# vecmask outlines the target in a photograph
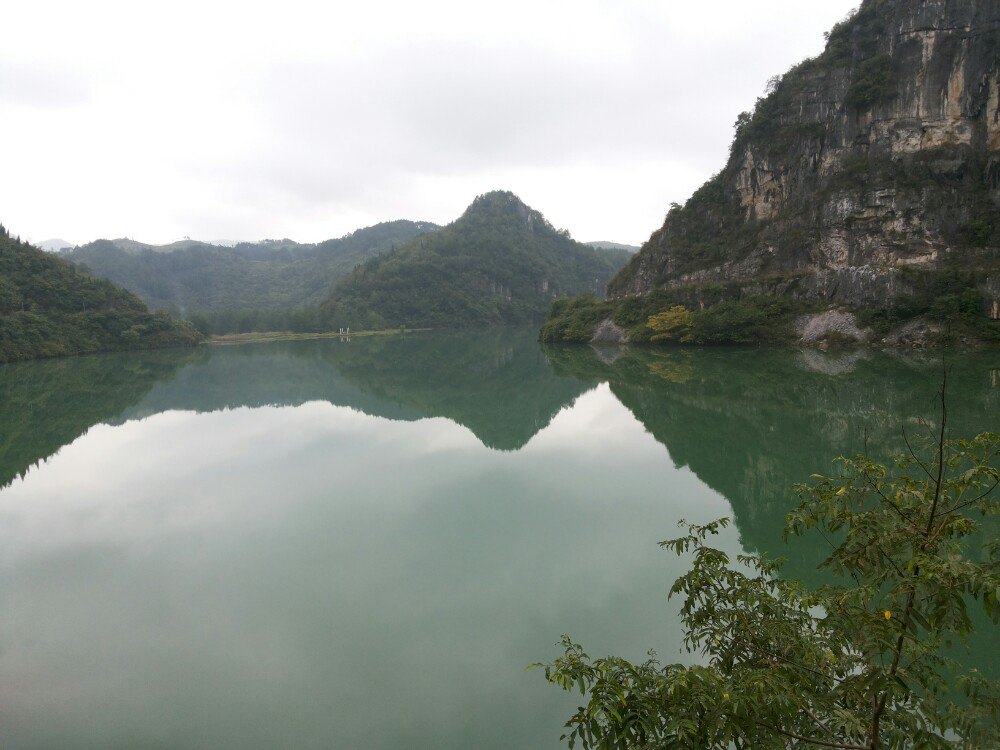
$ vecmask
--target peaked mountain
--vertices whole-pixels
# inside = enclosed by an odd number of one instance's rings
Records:
[[[627,257],[618,250],[599,250],[572,240],[566,231],[556,230],[542,215],[509,192],[497,191],[478,196],[459,219],[437,232],[428,233],[392,253],[373,258],[345,278],[322,308],[331,327],[376,328],[386,326],[432,327],[462,327],[530,322],[542,319],[555,297],[589,292],[602,294],[608,280]]]
[[[1000,318],[1000,0],[864,0],[857,12],[831,30],[823,53],[774,78],[753,112],[739,115],[728,162],[682,206],[673,204],[664,223],[609,285],[608,304],[590,318],[609,319],[634,338],[645,335],[621,309],[624,302],[642,318],[679,303],[697,311],[721,302],[745,304],[747,316],[774,312],[761,298],[779,299],[787,317],[839,308],[859,313],[856,319],[834,314],[844,336],[869,339],[922,316],[932,327],[962,319],[981,334],[988,317]]]
[[[107,281],[90,277],[62,259],[30,245],[12,239],[0,226],[0,362],[90,352],[195,345],[202,337],[190,324],[177,321],[163,313],[154,314],[133,294]]]
[[[67,259],[132,291],[152,307],[188,316],[203,314],[241,314],[260,311],[289,311],[324,300],[338,280],[367,259],[406,243],[423,233],[438,228],[429,222],[392,221],[361,229],[343,237],[316,244],[300,244],[287,239],[237,244],[231,247],[186,240],[160,246],[150,245],[127,239],[95,241],[64,254]]]

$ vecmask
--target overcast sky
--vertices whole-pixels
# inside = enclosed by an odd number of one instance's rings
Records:
[[[395,217],[449,223],[480,192],[508,188],[578,239],[641,243],[661,222],[670,201],[680,202],[724,163],[736,115],[752,106],[769,77],[822,50],[823,32],[846,15],[858,0],[427,0],[358,0],[354,2],[96,2],[32,0],[5,4],[0,65],[0,222],[36,241],[58,236],[75,243],[122,235],[160,244],[185,236],[203,240],[278,238],[317,241]]]

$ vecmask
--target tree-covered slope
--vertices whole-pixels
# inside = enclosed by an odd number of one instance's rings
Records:
[[[755,309],[762,296],[791,302],[795,313],[813,313],[836,307],[864,313],[858,323],[871,324],[868,339],[882,339],[888,329],[935,310],[937,300],[913,304],[937,286],[965,301],[936,311],[940,320],[971,313],[981,319],[1000,318],[1000,0],[864,0],[857,12],[830,30],[825,51],[774,78],[752,112],[740,113],[728,162],[682,205],[672,205],[663,224],[608,286],[608,308],[591,317],[610,318],[627,330],[633,323],[618,315],[620,302],[655,293],[694,310],[722,301],[747,301]],[[964,273],[959,290],[953,282]]]
[[[530,208],[510,192],[496,191],[478,197],[458,220],[436,232],[426,234],[394,252],[370,260],[343,279],[322,309],[329,326],[364,328],[391,326],[430,327],[463,327],[540,321],[556,297],[589,292],[603,293],[607,281],[627,257],[621,250],[598,250],[572,240],[567,233],[554,229],[539,212]]]
[[[143,302],[131,293],[105,280],[92,278],[64,260],[12,238],[0,226],[0,362],[90,352],[194,345],[202,338],[190,324],[175,320],[165,313],[151,313]]]
[[[392,250],[437,227],[427,222],[392,221],[361,229],[343,237],[313,245],[295,243],[290,240],[243,243],[228,247],[185,240],[165,246],[154,246],[127,240],[99,240],[66,253],[69,260],[132,291],[152,307],[187,316],[206,316],[215,320],[263,311],[288,311],[318,303],[325,299],[336,282],[359,264],[374,256]]]

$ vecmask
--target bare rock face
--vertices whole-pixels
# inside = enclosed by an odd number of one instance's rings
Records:
[[[825,53],[794,68],[771,85],[754,112],[741,114],[728,164],[681,207],[674,207],[637,256],[610,282],[608,296],[618,298],[656,288],[738,282],[790,282],[784,294],[856,307],[886,304],[906,290],[897,275],[900,268],[935,269],[950,262],[995,270],[1000,263],[1000,0],[864,0],[857,14],[832,29]]]
[[[606,345],[618,345],[627,343],[628,339],[623,329],[617,325],[609,318],[602,321],[597,327],[593,336],[590,341],[591,344]]]
[[[868,338],[868,333],[859,327],[852,313],[839,310],[829,310],[818,314],[801,316],[796,322],[796,328],[801,343],[811,345],[834,342],[842,344],[857,343],[864,343]]]

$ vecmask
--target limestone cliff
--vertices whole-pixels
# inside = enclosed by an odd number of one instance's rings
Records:
[[[752,113],[740,115],[728,164],[682,206],[673,206],[662,226],[608,286],[611,300],[659,289],[694,290],[700,287],[753,287],[749,293],[776,293],[823,305],[879,307],[906,293],[914,275],[908,269],[975,268],[985,315],[1000,316],[1000,0],[865,0],[859,10],[831,31],[824,52],[774,79]]]

